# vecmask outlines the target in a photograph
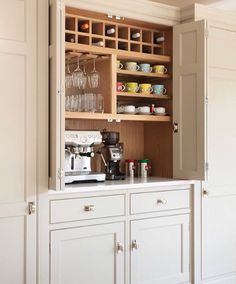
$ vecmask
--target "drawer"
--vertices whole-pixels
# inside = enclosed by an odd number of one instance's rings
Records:
[[[72,221],[92,219],[97,218],[117,216],[121,216],[125,214],[125,195],[116,195],[114,196],[110,196],[90,197],[73,199],[61,200],[57,200],[51,201],[50,208],[50,223],[68,222]]]
[[[190,203],[189,198],[189,190],[178,190],[176,191],[165,191],[159,192],[141,193],[131,194],[131,214],[147,213],[160,211],[169,210],[188,208]]]

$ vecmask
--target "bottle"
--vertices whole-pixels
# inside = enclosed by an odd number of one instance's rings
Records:
[[[96,46],[103,47],[104,45],[103,41],[101,40],[102,41],[93,42],[92,45]]]
[[[78,29],[79,27],[79,31],[84,32],[86,32],[89,28],[89,24],[88,23],[84,23],[80,25],[79,25]]]
[[[134,33],[132,33],[131,36],[132,39],[136,39],[140,38],[140,33],[138,32]]]
[[[115,35],[115,28],[109,28],[106,30],[106,34],[109,36],[113,35],[114,33]]]
[[[164,36],[160,36],[155,38],[155,43],[165,42],[163,41],[165,40]]]

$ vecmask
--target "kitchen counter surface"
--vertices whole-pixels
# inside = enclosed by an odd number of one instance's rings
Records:
[[[194,184],[194,180],[182,180],[165,178],[155,177],[149,177],[145,179],[143,178],[126,178],[125,180],[115,181],[108,181],[95,183],[93,182],[89,183],[69,184],[65,186],[65,190],[61,191],[49,190],[49,194],[52,195],[64,194],[73,193],[79,193],[100,192],[118,190],[140,189],[149,187],[162,187],[186,185]]]

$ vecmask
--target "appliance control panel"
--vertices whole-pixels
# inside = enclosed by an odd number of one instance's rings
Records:
[[[102,136],[100,132],[101,131],[84,131],[80,130],[82,131],[65,131],[65,145],[84,146],[88,146],[97,145],[102,143]]]
[[[111,160],[121,160],[122,158],[122,154],[120,148],[115,147],[113,148],[114,147],[110,148],[109,147],[110,155]]]

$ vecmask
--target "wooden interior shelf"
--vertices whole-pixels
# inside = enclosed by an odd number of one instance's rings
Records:
[[[117,74],[120,75],[125,75],[145,77],[152,77],[165,79],[169,79],[172,77],[168,74],[165,74],[161,75],[163,74],[152,73],[136,71],[122,70],[117,70]]]
[[[141,115],[135,114],[137,115],[129,114],[118,114],[114,115],[106,113],[96,113],[76,112],[65,112],[65,118],[68,119],[81,119],[98,120],[117,121],[135,121],[164,122],[171,122],[171,117],[167,115],[166,116],[150,115]]]
[[[93,46],[78,43],[69,42],[65,42],[65,50],[67,51],[87,53],[97,54],[101,55],[102,54],[108,55],[106,54],[115,54],[119,60],[134,60],[138,62],[157,63],[170,63],[171,61],[171,56],[159,55],[148,54],[137,52],[132,52],[123,50],[119,50],[110,48],[108,48]]]
[[[119,97],[130,98],[143,98],[158,100],[167,100],[173,98],[170,96],[166,95],[162,95],[146,94],[139,93],[123,92],[117,92],[117,96]]]

